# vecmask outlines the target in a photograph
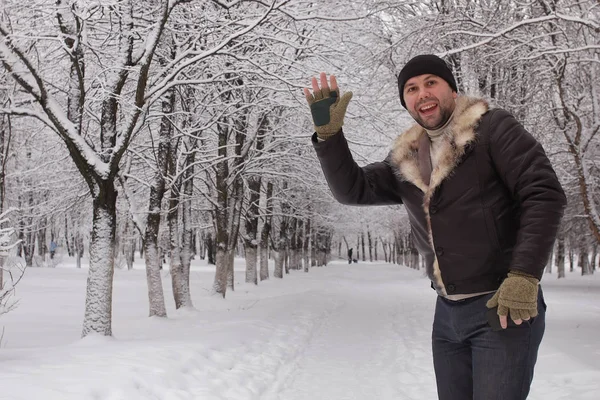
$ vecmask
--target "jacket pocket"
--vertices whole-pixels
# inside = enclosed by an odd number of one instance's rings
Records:
[[[498,234],[494,217],[490,208],[484,207],[483,214],[484,212],[484,217],[489,240],[492,244],[495,250],[499,252],[501,249]]]

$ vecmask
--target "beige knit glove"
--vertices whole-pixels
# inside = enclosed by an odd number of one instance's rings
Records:
[[[513,321],[520,320],[527,320],[538,315],[537,305],[538,289],[539,280],[533,277],[517,271],[511,271],[508,275],[492,298],[485,304],[489,308],[499,307],[497,313],[500,317],[509,315]]]
[[[326,140],[340,131],[342,126],[347,108],[352,96],[352,92],[346,92],[340,99],[339,94],[339,89],[331,90],[327,87],[306,95],[306,100],[310,107],[316,133],[319,138]]]

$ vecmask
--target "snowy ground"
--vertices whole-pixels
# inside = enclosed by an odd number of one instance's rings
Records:
[[[435,295],[421,272],[385,264],[347,264],[339,262],[324,268],[314,268],[308,273],[293,271],[282,280],[271,279],[256,286],[243,283],[244,260],[236,260],[237,291],[228,293],[227,300],[210,295],[213,268],[199,264],[192,269],[192,287],[195,310],[175,312],[168,271],[162,272],[169,319],[148,318],[145,271],[116,270],[114,290],[113,338],[91,337],[80,340],[87,272],[62,263],[56,268],[30,268],[18,287],[19,306],[16,310],[0,318],[0,326],[5,328],[0,357],[0,399],[13,400],[161,400],[198,399],[255,400],[435,399],[436,395],[430,350],[430,333]],[[561,282],[548,275],[543,280],[548,307],[546,335],[542,345],[530,399],[597,399],[600,392],[600,352],[597,341],[600,330],[600,278],[596,276],[583,278],[572,272]]]

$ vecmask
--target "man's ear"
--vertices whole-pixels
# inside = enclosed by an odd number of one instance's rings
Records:
[[[453,98],[456,99],[457,99],[458,95],[458,93],[454,91],[453,92]]]

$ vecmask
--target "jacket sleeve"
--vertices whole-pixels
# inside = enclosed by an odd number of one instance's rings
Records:
[[[511,263],[510,269],[521,271],[541,279],[545,267],[555,241],[566,203],[566,197],[554,170],[542,146],[511,114],[504,110],[492,110],[490,125],[490,153],[498,174],[519,206],[519,228]]]
[[[381,162],[376,162],[360,168],[352,157],[348,144],[342,132],[341,132],[324,141],[318,141],[315,133],[312,139],[313,145],[330,189],[336,200],[343,204],[354,205],[390,205],[403,203],[399,191],[398,182],[387,159]]]

